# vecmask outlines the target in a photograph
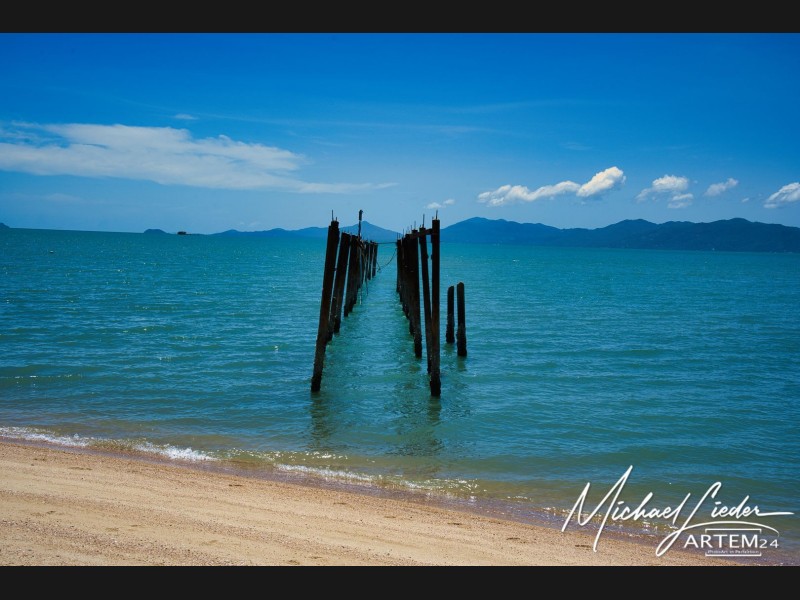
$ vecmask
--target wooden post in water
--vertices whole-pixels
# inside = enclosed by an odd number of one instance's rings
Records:
[[[339,239],[338,221],[332,219],[328,232],[320,311],[318,330],[315,352],[314,366],[311,383],[312,392],[319,391],[320,387],[326,346],[328,339],[330,308],[336,258],[336,251]]]
[[[369,281],[371,278],[371,265],[372,243],[367,241],[365,246],[364,261],[364,280]]]
[[[455,342],[454,329],[454,296],[455,286],[449,286],[447,293],[447,312],[446,335],[446,343],[451,344]]]
[[[349,257],[349,264],[348,268],[344,309],[344,317],[348,316],[355,304],[358,284],[357,279],[359,275],[358,269],[360,246],[360,240],[355,236],[351,241]]]
[[[374,267],[375,259],[377,248],[376,242],[369,242],[369,249],[367,265],[367,278],[371,280],[375,276]]]
[[[395,254],[396,252],[396,290],[403,304],[403,295],[401,285],[401,277],[402,269],[404,268],[402,252],[402,246],[401,239],[399,238],[395,241],[396,247]],[[404,311],[405,313],[405,306]]]
[[[340,329],[347,269],[347,264],[349,256],[351,238],[352,236],[346,232],[342,232],[335,274],[335,279],[331,312],[331,321],[333,329],[333,333],[339,333]]]
[[[407,300],[408,287],[407,284],[407,268],[405,254],[406,243],[404,238],[400,238],[396,241],[397,247],[396,251],[397,255],[397,291],[400,299],[401,305],[404,314],[408,319],[408,314],[409,308]]]
[[[421,329],[419,276],[419,254],[416,239],[414,238],[415,230],[408,237],[408,258],[410,291],[409,298],[411,320],[411,327],[414,340],[414,351],[417,358],[422,356],[422,339]]]
[[[440,220],[436,217],[432,220],[431,241],[431,338],[430,367],[430,387],[432,396],[439,397],[441,392],[440,367]]]
[[[465,309],[464,286],[463,282],[458,282],[457,287],[458,323],[457,334],[457,355],[463,357],[467,357],[467,346],[465,320]]]
[[[419,313],[414,308],[414,302],[419,302],[418,289],[418,271],[416,265],[418,254],[416,247],[416,241],[408,235],[404,238],[405,254],[405,271],[404,275],[405,279],[406,297],[406,312],[409,322],[409,332],[415,339],[417,335],[417,318]]]
[[[427,369],[430,374],[431,371],[432,347],[431,301],[429,277],[427,243],[427,231],[422,225],[419,230],[419,235],[418,240],[419,244],[422,285],[425,331],[426,352],[427,360]]]

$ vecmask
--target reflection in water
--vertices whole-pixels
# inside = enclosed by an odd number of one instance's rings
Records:
[[[330,417],[330,398],[322,392],[311,394],[310,414],[311,420],[311,427],[310,431],[311,443],[311,448],[318,451],[324,451],[329,449],[330,442],[333,432],[333,427]]]
[[[435,478],[439,469],[435,466],[440,461],[430,460],[444,451],[445,445],[439,435],[442,403],[440,399],[431,397],[427,383],[427,375],[424,356],[420,359],[416,359],[412,356],[405,364],[407,371],[411,376],[407,382],[399,382],[385,407],[394,417],[391,422],[394,442],[391,454],[417,458],[417,468],[423,470],[426,476]],[[426,384],[419,385],[420,381]]]
[[[327,348],[321,391],[311,395],[308,409],[309,421],[309,449],[326,455],[334,454],[347,465],[363,471],[380,470],[416,480],[436,479],[447,476],[442,469],[443,457],[457,449],[461,442],[457,438],[455,445],[445,441],[469,414],[468,387],[460,375],[466,359],[456,356],[455,344],[440,346],[443,384],[451,386],[440,398],[431,397],[424,343],[422,358],[415,357],[408,322],[401,309],[392,278],[378,278],[371,282],[369,297],[343,324],[342,331]],[[314,456],[321,466],[329,467],[333,464],[328,457]],[[370,448],[370,452],[362,453],[363,448]]]

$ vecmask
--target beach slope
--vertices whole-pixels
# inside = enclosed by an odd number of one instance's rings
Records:
[[[0,565],[699,565],[730,564],[672,550],[656,558],[655,547],[602,536],[597,553],[591,549],[595,537],[588,532],[533,526],[414,502],[273,481],[120,456],[2,442],[0,446]]]

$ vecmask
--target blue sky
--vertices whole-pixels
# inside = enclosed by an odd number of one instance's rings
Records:
[[[0,37],[0,221],[12,227],[141,232],[148,228],[199,233],[328,225],[332,211],[343,225],[356,223],[359,208],[367,221],[397,232],[438,212],[443,227],[474,216],[568,227],[601,227],[626,219],[705,222],[736,217],[800,227],[800,34],[664,33],[335,34],[331,33],[262,34],[2,33]]]

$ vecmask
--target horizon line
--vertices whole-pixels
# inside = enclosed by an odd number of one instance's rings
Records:
[[[461,220],[442,228],[442,232],[450,227],[472,220],[478,219],[486,221],[503,222],[521,225],[540,225],[564,231],[571,230],[581,230],[592,231],[631,221],[641,221],[657,225],[673,223],[710,224],[714,223],[739,220],[754,224],[775,225],[792,229],[800,229],[800,226],[787,225],[780,223],[770,223],[762,221],[752,221],[743,217],[734,217],[709,221],[669,220],[660,223],[641,218],[632,218],[624,219],[602,226],[592,228],[586,227],[559,227],[539,222],[516,221],[502,218],[494,219],[478,216],[473,216]],[[240,230],[233,228],[209,233],[191,232],[184,230],[172,232],[156,227],[147,228],[143,231],[133,231],[61,228],[51,227],[16,227],[0,221],[0,229],[17,229],[109,233],[120,233],[143,234],[147,232],[161,232],[174,235],[180,232],[190,235],[219,235],[227,232],[250,233],[259,233],[282,230],[290,233],[310,229],[326,229],[328,225],[302,227],[295,229],[289,229],[279,226],[268,229],[252,230]],[[362,226],[366,224],[399,235],[403,235],[402,231],[398,231],[380,226],[366,220],[362,220]],[[344,225],[343,228],[358,227],[358,222],[351,225]],[[336,218],[336,222],[341,222]]]

